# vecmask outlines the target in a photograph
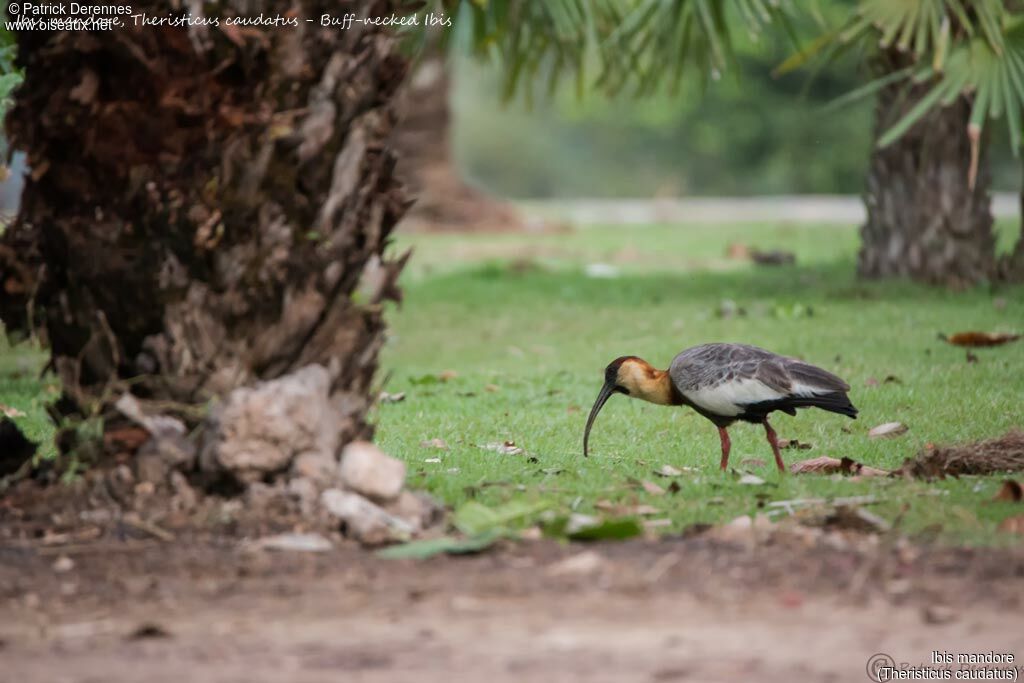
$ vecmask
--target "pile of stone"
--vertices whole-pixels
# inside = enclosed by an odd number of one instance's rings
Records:
[[[312,365],[281,378],[231,392],[211,413],[197,433],[189,435],[183,422],[172,417],[148,414],[139,401],[127,393],[116,404],[122,414],[150,434],[134,457],[135,479],[179,492],[193,486],[202,493],[225,489],[225,482],[239,492],[248,505],[265,505],[274,500],[292,503],[309,521],[338,528],[344,535],[371,546],[415,538],[443,520],[443,509],[427,495],[405,489],[406,465],[366,441],[352,441],[343,447],[339,442],[353,416],[352,404],[343,397],[330,397],[330,371],[319,365]]]

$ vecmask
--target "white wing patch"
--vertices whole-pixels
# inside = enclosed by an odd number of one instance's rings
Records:
[[[717,385],[683,393],[686,398],[707,412],[726,417],[736,416],[745,411],[742,405],[780,399],[786,395],[775,390],[756,379],[745,378],[730,380]]]

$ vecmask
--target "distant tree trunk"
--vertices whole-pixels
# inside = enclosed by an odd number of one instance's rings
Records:
[[[1024,189],[1020,197],[1021,224],[1020,227],[1020,233],[1015,246],[1011,253],[1005,255],[1000,259],[998,276],[1001,281],[1015,283],[1024,283]]]
[[[990,177],[984,140],[980,140],[976,182],[972,190],[969,184],[972,151],[968,130],[970,101],[962,97],[948,107],[932,111],[901,138],[884,149],[873,148],[865,198],[868,217],[861,231],[862,240],[858,266],[859,275],[869,278],[900,276],[927,283],[961,287],[985,281],[994,275],[995,247],[990,192]],[[916,88],[908,97],[900,85],[884,88],[878,99],[875,129],[876,138],[898,121],[913,105],[922,92]]]
[[[524,229],[524,219],[512,205],[468,184],[455,163],[452,153],[452,119],[449,100],[452,79],[445,55],[439,48],[428,49],[415,68],[399,99],[402,116],[394,141],[398,160],[398,174],[416,200],[402,222],[403,229],[422,231],[507,231]]]
[[[30,169],[18,219],[0,244],[0,278],[5,294],[0,312],[9,328],[26,329],[31,317],[44,335],[63,386],[65,411],[100,409],[129,385],[136,396],[177,405],[199,404],[255,380],[274,378],[314,362],[332,369],[334,398],[345,405],[352,419],[337,426],[343,442],[371,434],[365,416],[383,333],[380,300],[398,296],[393,284],[402,264],[384,261],[385,243],[406,205],[387,146],[394,121],[394,100],[407,67],[390,35],[362,23],[349,30],[325,29],[303,20],[335,10],[337,3],[320,0],[269,0],[261,9],[265,14],[298,15],[297,28],[128,27],[115,34],[18,32],[18,58],[27,75],[7,124],[13,146],[28,152]],[[133,3],[134,12],[166,17],[168,4],[152,0]],[[247,0],[232,0],[216,5],[221,15],[252,13]],[[358,298],[353,296],[362,279],[372,285]],[[377,12],[391,13],[390,2],[376,2]]]

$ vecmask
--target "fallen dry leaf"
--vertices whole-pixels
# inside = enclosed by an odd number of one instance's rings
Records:
[[[877,426],[871,429],[868,433],[869,438],[890,438],[898,436],[907,432],[909,428],[905,425],[899,422],[889,422]]]
[[[652,495],[660,496],[665,494],[665,489],[654,482],[644,480],[640,482],[640,486],[648,493]]]
[[[484,445],[481,448],[499,453],[505,455],[520,455],[525,452],[523,448],[517,446],[514,441],[509,440],[509,441],[490,443]]]
[[[442,462],[440,458],[434,457],[432,458],[428,458],[424,459],[424,463],[438,464]]]
[[[500,386],[493,384],[488,384],[484,386],[484,391],[490,393],[495,393],[500,391]]]
[[[445,382],[449,381],[458,377],[458,372],[454,370],[449,369],[443,371],[436,376],[440,381]]]
[[[406,396],[405,392],[400,392],[392,394],[387,392],[381,392],[379,397],[380,403],[396,403],[400,402],[404,400]]]
[[[789,471],[794,474],[833,474],[837,473],[860,476],[888,476],[890,472],[864,465],[847,457],[840,459],[828,456],[823,456],[798,462],[790,464]]]
[[[431,448],[443,450],[450,450],[448,445],[443,439],[437,438],[436,438],[420,442],[420,447],[427,448]]]
[[[762,478],[752,474],[746,473],[739,478],[738,483],[742,485],[763,485],[767,482]]]
[[[953,345],[972,348],[997,346],[1018,340],[1021,336],[1020,334],[999,332],[989,332],[969,331],[956,333],[948,336],[940,334],[939,338],[948,343]]]
[[[0,404],[0,413],[9,418],[16,418],[25,417],[26,413],[18,409],[4,404]]]
[[[1024,498],[1024,487],[1017,481],[1008,479],[1004,481],[1000,489],[993,499],[994,501],[1021,502]]]
[[[757,458],[745,458],[740,461],[740,466],[746,468],[758,468],[763,467],[767,464],[765,460]]]
[[[813,448],[813,444],[806,442],[801,442],[797,439],[779,439],[778,444],[781,449],[806,450]]]
[[[1024,535],[1024,515],[1017,515],[1003,520],[998,527],[998,531],[1003,532]]]
[[[685,467],[681,469],[666,464],[655,470],[654,469],[654,474],[664,477],[674,477],[681,476],[687,472],[695,472],[696,468]]]

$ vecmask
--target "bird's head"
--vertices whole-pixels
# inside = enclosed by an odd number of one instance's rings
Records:
[[[659,380],[665,373],[657,370],[645,361],[635,356],[623,356],[614,360],[606,367],[604,384],[592,408],[586,424],[584,438],[584,455],[588,457],[588,443],[590,430],[601,409],[613,393],[622,393],[630,396],[651,400],[652,386],[660,384]]]

